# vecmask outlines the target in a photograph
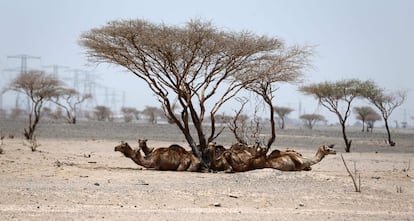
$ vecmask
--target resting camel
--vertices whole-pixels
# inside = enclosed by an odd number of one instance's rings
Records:
[[[238,149],[232,148],[228,150],[224,150],[220,155],[216,155],[219,151],[216,150],[217,146],[216,146],[215,142],[209,142],[209,150],[210,154],[211,162],[210,168],[216,171],[237,172],[242,172],[250,170],[264,168],[266,165],[266,152],[260,151],[253,147],[248,147],[255,150],[248,151],[247,147]],[[254,154],[253,156],[252,151]]]
[[[167,148],[158,148],[152,151],[150,155],[143,157],[139,149],[135,150],[130,147],[127,143],[121,142],[121,144],[115,147],[114,150],[123,153],[126,157],[130,158],[137,164],[142,166],[146,168],[153,168],[157,170],[185,171],[199,171],[200,167],[200,160],[191,153],[187,152],[184,148],[178,145],[172,145]]]
[[[273,151],[267,158],[267,163],[266,167],[277,169],[283,171],[309,171],[313,168],[310,167],[315,164],[320,162],[326,155],[332,154],[336,154],[336,152],[333,148],[334,145],[321,145],[318,149],[314,157],[308,158],[303,157],[295,151],[288,151],[281,153],[277,153],[273,154]]]
[[[146,142],[149,140],[145,139],[142,139],[144,140],[138,139],[139,148],[144,152],[145,156],[147,156],[152,153],[152,152],[154,149],[155,148],[150,148],[148,147]]]
[[[230,150],[237,152],[240,151],[245,151],[249,152],[252,156],[255,156],[265,154],[267,153],[267,149],[265,148],[260,147],[260,146],[257,142],[256,146],[247,146],[249,145],[242,143],[238,142],[231,145]]]

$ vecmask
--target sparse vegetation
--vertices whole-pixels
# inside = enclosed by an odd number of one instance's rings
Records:
[[[300,118],[304,123],[305,127],[312,130],[315,124],[320,121],[325,121],[325,120],[324,116],[317,114],[304,114],[300,116]]]
[[[352,173],[348,167],[346,162],[342,154],[341,153],[341,158],[346,169],[348,173],[351,178],[354,185],[355,191],[356,192],[361,192],[361,180],[360,173],[357,173],[356,164],[356,162],[354,162],[354,173]]]
[[[151,106],[146,106],[144,110],[142,111],[142,115],[147,116],[148,122],[152,124],[157,124],[158,122],[158,118],[162,116],[163,115],[163,111],[159,108]]]
[[[39,146],[41,146],[37,141],[36,136],[32,136],[34,137],[26,141],[29,143],[23,143],[28,146],[29,146],[29,147],[33,153],[34,152],[35,152]]]
[[[83,94],[81,95],[77,90],[69,88],[61,88],[51,101],[53,102],[65,110],[66,114],[66,121],[70,124],[76,124],[77,118],[77,106],[84,102],[85,100],[93,98],[91,94]]]
[[[29,99],[31,101],[30,106],[30,110],[28,114],[28,118],[29,124],[27,128],[24,128],[24,135],[27,140],[33,139],[36,128],[41,118],[42,114],[42,108],[45,102],[49,101],[53,97],[58,96],[59,91],[62,87],[63,83],[55,77],[53,75],[49,75],[42,71],[36,71],[34,70],[27,73],[22,73],[18,76],[12,81],[7,89],[16,91],[25,94]]]
[[[351,113],[351,104],[357,97],[361,97],[364,90],[365,84],[359,80],[355,79],[350,79],[348,80],[343,80],[335,82],[325,82],[313,84],[306,86],[302,86],[300,89],[303,93],[314,96],[319,102],[323,107],[327,108],[330,112],[334,113],[337,117],[341,126],[343,138],[345,143],[345,148],[346,152],[350,152],[352,140],[348,139],[346,132],[346,124],[349,117]]]
[[[279,128],[281,129],[285,129],[285,122],[287,115],[288,115],[293,111],[295,111],[292,108],[286,107],[275,106],[274,109],[275,113],[276,112],[280,119]]]
[[[368,132],[369,130],[368,121],[369,119],[371,123],[372,122],[375,120],[375,116],[379,116],[371,107],[367,106],[363,106],[361,107],[354,107],[353,109],[355,112],[357,116],[356,115],[356,119],[360,120],[362,123],[362,132]],[[366,131],[365,129],[365,125],[367,124]],[[373,122],[372,125],[373,127]]]
[[[112,118],[113,114],[109,107],[104,106],[102,105],[98,105],[100,106],[96,106],[95,109],[94,114],[96,118],[96,120],[101,121],[106,121],[106,120],[110,121]]]
[[[408,94],[404,91],[393,92],[389,93],[384,89],[379,87],[376,83],[372,81],[367,81],[364,85],[365,90],[363,92],[363,96],[369,100],[375,107],[377,107],[381,114],[384,121],[385,127],[387,134],[388,144],[391,146],[395,146],[396,144],[392,139],[388,121],[390,116],[395,109],[403,104]]]
[[[121,111],[123,115],[124,122],[130,122],[134,119],[139,119],[139,115],[140,113],[136,108],[130,107],[123,107],[122,106]]]

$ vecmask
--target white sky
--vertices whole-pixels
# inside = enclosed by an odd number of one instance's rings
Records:
[[[380,85],[391,90],[408,90],[408,96],[405,104],[394,112],[391,119],[402,121],[405,111],[409,124],[414,124],[410,117],[414,115],[413,85],[414,81],[413,65],[414,39],[414,1],[406,0],[342,0],[292,0],[288,1],[274,0],[215,0],[205,1],[183,0],[168,1],[156,0],[147,1],[137,0],[73,0],[69,1],[41,0],[32,1],[22,0],[0,0],[0,7],[0,87],[4,86],[18,71],[5,71],[20,67],[20,60],[6,57],[13,55],[25,54],[42,57],[39,59],[28,59],[28,69],[39,68],[46,65],[60,65],[87,71],[97,76],[97,82],[107,87],[109,96],[115,91],[118,96],[115,100],[117,110],[122,106],[122,92],[125,91],[125,105],[143,109],[145,105],[159,106],[156,100],[139,79],[108,65],[88,66],[83,50],[77,43],[81,33],[95,27],[101,27],[111,20],[142,18],[156,23],[163,22],[167,24],[180,25],[193,18],[199,18],[212,21],[217,27],[235,31],[248,30],[256,33],[284,39],[287,44],[310,44],[316,46],[316,55],[313,59],[313,68],[305,73],[305,83],[354,78],[374,80]],[[331,122],[336,122],[335,116],[325,111],[312,97],[301,95],[294,86],[281,86],[277,93],[276,105],[289,106],[297,110],[300,100],[302,104],[302,111],[309,113],[316,111],[328,117]],[[102,104],[114,101],[111,96],[105,97],[105,89],[96,87],[97,103]],[[14,95],[7,93],[3,97],[3,107],[14,106]],[[68,78],[74,74],[61,68],[59,75]],[[289,116],[295,119],[298,115],[298,111]],[[228,114],[233,110],[227,109]],[[84,75],[78,77],[83,80]]]

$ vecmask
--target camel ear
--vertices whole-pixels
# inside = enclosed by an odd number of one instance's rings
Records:
[[[124,141],[120,141],[122,145],[123,143],[124,145]]]
[[[335,148],[334,147],[335,144],[331,144],[327,147],[331,148]]]

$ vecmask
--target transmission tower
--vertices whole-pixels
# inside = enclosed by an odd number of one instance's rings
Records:
[[[81,74],[85,73],[85,71],[80,69],[71,69],[66,71],[69,72],[73,73],[73,78],[71,78],[73,81],[73,88],[79,92],[80,92],[79,89],[80,89],[79,82],[80,78],[79,80],[79,74]]]
[[[52,73],[53,76],[59,79],[59,69],[64,68],[62,69],[67,69],[70,67],[58,65],[47,65],[42,67],[47,68],[52,68],[53,72]]]
[[[21,60],[20,71],[22,74],[27,73],[27,60],[30,59],[40,59],[42,58],[38,56],[34,56],[23,54],[19,55],[14,55],[6,57],[8,58],[16,58]]]
[[[27,65],[27,60],[30,59],[38,59],[42,58],[38,56],[34,56],[23,54],[19,55],[15,55],[9,56],[7,58],[11,59],[12,58],[16,58],[21,60],[20,70],[20,74],[24,74],[27,73],[28,70]],[[27,105],[26,110],[29,111],[30,111],[30,100],[28,96],[27,99]],[[17,109],[18,101],[18,96],[16,99],[16,107]]]

